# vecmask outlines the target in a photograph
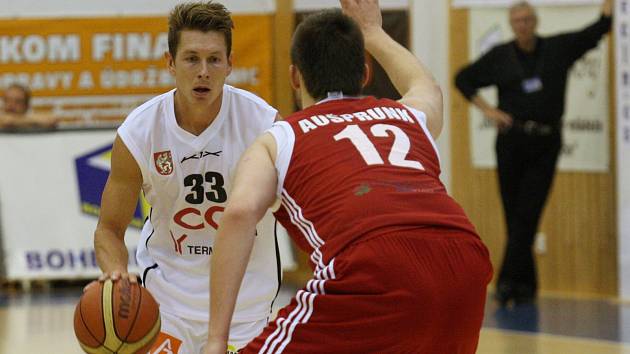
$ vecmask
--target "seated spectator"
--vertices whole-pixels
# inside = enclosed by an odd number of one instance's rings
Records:
[[[2,96],[3,105],[3,109],[0,113],[0,129],[13,128],[51,128],[55,127],[57,123],[57,119],[49,115],[33,113],[29,112],[30,106],[31,92],[28,87],[20,84],[14,83],[7,88]]]

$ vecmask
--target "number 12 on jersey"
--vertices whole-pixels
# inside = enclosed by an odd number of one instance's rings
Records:
[[[376,124],[370,127],[371,134],[375,137],[388,137],[390,132],[394,135],[394,141],[389,154],[388,159],[390,165],[421,170],[425,170],[423,166],[419,161],[408,160],[406,158],[411,147],[410,140],[406,133],[403,130],[396,126],[385,124]],[[380,165],[385,164],[374,144],[358,125],[350,125],[334,136],[335,141],[339,141],[343,139],[349,139],[368,165]]]

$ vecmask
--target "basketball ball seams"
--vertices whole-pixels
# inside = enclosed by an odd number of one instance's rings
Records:
[[[110,348],[119,348],[122,342],[117,336],[114,324],[113,311],[113,283],[109,278],[104,284],[102,305],[103,307],[103,318],[105,322],[105,340],[104,345],[109,351],[115,351]]]
[[[131,324],[125,322],[114,320],[114,330],[117,338],[120,339],[120,345],[115,351],[119,351],[126,342],[133,327],[133,324],[138,313],[138,307],[132,303],[133,295],[134,290],[132,284],[125,280],[121,280],[114,285],[112,297],[112,311],[116,313],[116,317],[119,318],[124,311],[125,315],[129,317],[130,311],[135,310],[133,321]],[[126,329],[126,333],[122,332]],[[118,287],[116,287],[117,283]]]
[[[81,348],[87,353],[90,354],[115,354],[114,352],[105,347],[101,346],[97,347],[99,348],[94,348],[88,347],[80,343]]]
[[[131,334],[131,331],[120,349],[127,353],[128,352],[136,353],[155,340],[160,332],[161,326],[161,318],[158,310],[156,318],[153,325],[147,333],[140,339],[134,342],[128,342],[127,340]],[[136,315],[133,320],[132,328],[134,327],[138,318],[141,317],[143,304],[146,306],[145,302],[151,303],[155,303],[155,301],[147,290],[143,289],[143,286],[137,285],[138,293],[138,310],[136,311]]]
[[[132,328],[135,326],[136,322],[141,310],[140,304],[142,304],[143,291],[142,290],[139,286],[137,287],[139,294],[138,306],[136,308],[135,314],[133,320],[132,320],[130,328]],[[124,342],[128,342],[127,341],[132,332],[130,329],[124,339]]]
[[[142,348],[151,342],[156,338],[160,331],[161,325],[161,320],[158,316],[158,320],[155,323],[150,332],[146,334],[143,338],[135,342],[131,343],[123,343],[122,347],[118,349],[122,352],[124,348],[125,353],[131,352],[135,353]]]
[[[138,286],[135,286],[135,290],[132,283],[128,283],[129,289],[129,298],[131,302],[134,297],[132,294],[137,289],[139,300],[137,306],[129,306],[135,309],[135,313],[126,334],[123,339],[121,335],[118,331],[119,327],[115,326],[116,332],[117,337],[121,339],[121,343],[117,350],[117,351],[121,351],[126,344],[128,344],[128,340],[132,333],[132,328],[134,328],[136,322],[140,312],[141,311],[140,306],[143,294],[141,290]],[[119,290],[122,291],[122,289]]]
[[[79,314],[82,324],[85,329],[94,340],[98,343],[97,347],[99,347],[103,344],[104,338],[100,339],[96,337],[96,336],[90,328],[87,323],[87,322],[84,317],[83,312],[83,300],[81,297],[79,304]],[[103,324],[103,329],[104,327],[104,322]]]
[[[158,305],[149,291],[134,283],[113,281],[109,279],[86,290],[79,301],[75,310],[74,329],[81,348],[88,354],[144,354],[149,349],[159,335],[161,327],[161,320]]]
[[[98,339],[94,333],[90,329],[86,320],[83,313],[83,302],[84,298],[82,296],[79,302],[79,312],[81,320],[84,326],[87,331],[99,344],[95,347],[91,347],[86,345],[79,341],[80,346],[86,353],[91,354],[114,354],[114,352],[103,346],[103,342],[105,338],[105,334],[103,335],[103,339]],[[102,304],[103,298],[103,287],[99,285],[99,304]],[[103,316],[101,316],[102,321],[103,329],[105,329],[105,321]],[[103,311],[102,305],[100,310]]]

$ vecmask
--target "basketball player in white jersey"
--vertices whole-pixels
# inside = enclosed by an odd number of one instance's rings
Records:
[[[277,111],[255,95],[225,84],[225,80],[231,71],[231,32],[233,25],[230,14],[223,5],[210,2],[181,3],[172,10],[169,20],[169,51],[166,55],[169,70],[175,77],[176,89],[156,97],[134,110],[120,127],[113,147],[111,172],[102,197],[102,207],[94,241],[98,263],[103,272],[100,281],[110,277],[115,280],[123,278],[136,282],[136,275],[127,273],[128,253],[124,241],[125,230],[132,218],[141,189],[152,208],[143,229],[137,255],[143,282],[160,304],[162,332],[150,353],[200,354],[206,341],[209,317],[209,267],[217,224],[229,195],[231,175],[240,156],[259,134],[270,128],[277,116]],[[229,351],[234,352],[260,333],[266,324],[281,280],[274,233],[263,233],[259,226],[252,257],[244,280],[232,326]]]

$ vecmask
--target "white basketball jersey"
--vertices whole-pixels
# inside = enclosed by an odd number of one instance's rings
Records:
[[[217,225],[229,195],[231,179],[240,156],[256,138],[273,124],[277,111],[260,98],[246,91],[224,85],[221,108],[219,114],[209,127],[198,136],[188,133],[177,124],[174,111],[174,90],[154,98],[133,111],[118,130],[118,134],[139,165],[143,179],[143,192],[151,207],[151,213],[144,226],[137,254],[138,263],[143,271],[143,282],[159,302],[161,310],[190,320],[209,321],[209,282],[210,262]],[[269,316],[271,304],[278,291],[280,269],[273,226],[259,224],[254,248],[243,280],[233,319],[235,323],[261,320]]]

